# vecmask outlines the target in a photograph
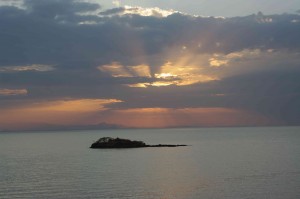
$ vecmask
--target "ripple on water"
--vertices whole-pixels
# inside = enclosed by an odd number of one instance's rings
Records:
[[[197,198],[214,199],[234,198],[277,199],[291,199],[300,198],[300,138],[300,127],[288,128],[237,128],[161,130],[111,131],[95,131],[77,132],[9,134],[0,134],[0,199],[23,198],[37,198],[62,199],[66,198],[141,199],[193,199]],[[90,143],[106,134],[144,141],[148,143],[180,143],[193,145],[191,147],[160,149],[101,150],[92,150],[88,148]]]

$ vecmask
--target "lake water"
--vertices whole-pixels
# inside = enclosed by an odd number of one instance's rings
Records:
[[[23,198],[73,198],[130,199],[296,199],[300,198],[300,127],[267,127],[263,128],[207,128],[173,129],[117,130],[50,132],[0,133],[0,199]],[[150,144],[187,144],[192,146],[172,148],[105,149],[88,149],[92,142],[104,136],[118,137],[144,141]]]

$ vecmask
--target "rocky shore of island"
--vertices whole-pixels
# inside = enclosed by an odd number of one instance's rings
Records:
[[[142,141],[136,141],[127,139],[117,138],[106,137],[102,137],[91,145],[90,148],[95,149],[99,149],[118,148],[136,148],[155,147],[173,147],[186,146],[188,145],[180,144],[176,145],[170,144],[166,144],[150,145],[146,144]]]

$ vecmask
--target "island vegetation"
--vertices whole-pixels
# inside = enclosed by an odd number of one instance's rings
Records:
[[[92,144],[90,148],[98,148],[102,149],[109,148],[134,148],[153,147],[173,147],[184,146],[188,146],[186,145],[178,145],[166,144],[150,145],[146,144],[142,141],[135,141],[127,139],[117,138],[105,137],[103,137],[101,138]]]

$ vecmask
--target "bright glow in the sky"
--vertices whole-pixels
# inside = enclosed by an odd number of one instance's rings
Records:
[[[123,102],[122,101],[114,99],[79,99],[75,100],[66,100],[52,101],[41,103],[37,103],[28,108],[24,108],[24,110],[38,112],[93,112],[106,110],[106,108],[104,108],[104,104],[105,105],[113,103]]]
[[[91,125],[107,123],[133,127],[213,126],[264,125],[268,124],[285,125],[300,125],[299,74],[300,53],[299,31],[300,11],[299,0],[264,0],[188,0],[184,1],[176,0],[163,1],[159,0],[76,0],[61,1],[57,0],[25,0],[5,0],[0,2],[1,29],[0,34],[0,129],[24,128],[53,125]]]
[[[121,100],[113,99],[67,99],[65,100],[51,100],[43,102],[37,103],[31,103],[25,104],[21,107],[12,107],[2,108],[0,116],[0,126],[3,128],[10,128],[16,130],[24,128],[31,128],[31,127],[41,123],[54,124],[66,125],[75,124],[80,124],[91,123],[91,120],[93,120],[95,114],[108,110],[105,106],[111,104],[123,102]],[[9,93],[5,90],[5,94]],[[10,91],[11,94],[14,91]]]
[[[170,62],[167,63],[160,67],[160,73],[155,73],[153,77],[157,79],[154,82],[150,83],[127,84],[127,86],[132,87],[141,87],[145,88],[149,86],[157,86],[155,87],[174,85],[181,86],[195,84],[195,83],[213,81],[218,79],[217,77],[209,76],[210,75],[201,74],[201,69],[197,66],[184,66],[186,65],[180,66],[174,65]],[[127,67],[122,65],[119,63],[114,62],[113,64],[100,66],[99,65],[98,69],[109,74],[114,77],[147,77],[151,78],[152,77],[150,73],[150,67],[146,65],[130,66]]]
[[[253,14],[261,11],[266,14],[271,14],[294,13],[299,9],[299,0],[288,0],[284,1],[280,0],[271,0],[267,1],[257,0],[196,0],[187,0],[183,1],[179,0],[170,0],[166,1],[156,0],[123,0],[117,1],[105,0],[101,2],[103,2],[106,7],[115,6],[123,6],[127,5],[130,6],[153,7],[157,7],[168,10],[168,9],[172,9],[194,15],[217,16],[233,17],[234,16],[244,16]]]
[[[111,116],[105,119],[108,122],[121,124],[125,126],[132,126],[140,128],[153,128],[174,127],[187,125],[192,126],[198,126],[199,124],[203,126],[232,126],[248,124],[253,123],[251,124],[260,125],[269,124],[272,122],[266,117],[245,111],[237,110],[233,109],[217,108],[191,108],[179,109],[157,108],[136,108],[138,109],[115,110]]]
[[[151,16],[162,17],[166,17],[172,14],[176,13],[176,11],[170,10],[164,10],[157,7],[151,8],[136,7],[128,6],[124,6],[125,10],[126,11],[122,14],[137,14],[143,16]]]

